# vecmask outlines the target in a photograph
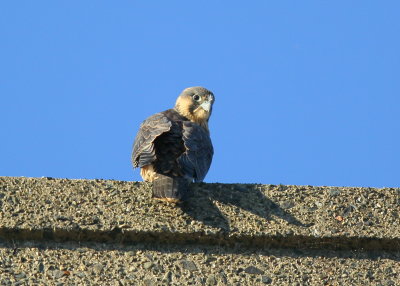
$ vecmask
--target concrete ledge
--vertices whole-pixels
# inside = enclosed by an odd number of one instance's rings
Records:
[[[329,187],[222,184],[193,184],[193,197],[184,205],[177,207],[150,199],[150,186],[145,183],[98,180],[76,180],[41,178],[22,178],[0,177],[0,285],[267,285],[400,285],[400,227],[399,223],[400,205],[400,189],[344,188]]]
[[[143,242],[171,243],[176,244],[196,243],[214,245],[233,245],[238,243],[244,246],[263,247],[312,248],[382,250],[400,250],[400,189],[344,188],[329,187],[217,184],[193,184],[193,197],[185,204],[179,207],[155,201],[150,198],[150,185],[144,183],[97,180],[76,180],[41,178],[22,178],[0,177],[0,202],[2,210],[0,214],[0,239],[33,240],[116,242],[132,243]]]

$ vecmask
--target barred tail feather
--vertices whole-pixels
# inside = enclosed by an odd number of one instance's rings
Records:
[[[159,199],[171,202],[175,202],[184,201],[187,197],[189,189],[189,182],[187,179],[179,177],[173,177],[157,174],[157,178],[153,182],[153,198]]]

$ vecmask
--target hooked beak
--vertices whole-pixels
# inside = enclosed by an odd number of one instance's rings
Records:
[[[210,101],[206,101],[204,102],[199,106],[207,112],[210,112],[211,107],[211,103]]]

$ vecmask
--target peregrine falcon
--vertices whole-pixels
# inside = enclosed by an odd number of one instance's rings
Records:
[[[191,87],[185,89],[178,97],[174,108],[153,115],[143,121],[137,134],[133,145],[132,160],[133,167],[141,167],[140,174],[144,181],[153,182],[153,198],[175,203],[186,200],[190,182],[202,182],[210,167],[213,155],[213,148],[209,132],[208,124],[215,98],[212,92],[202,87]]]

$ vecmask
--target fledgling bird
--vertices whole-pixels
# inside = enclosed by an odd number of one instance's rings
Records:
[[[143,121],[137,134],[133,145],[132,160],[133,167],[141,167],[140,174],[144,181],[153,182],[153,198],[175,203],[186,200],[190,182],[202,182],[210,167],[213,155],[213,148],[209,132],[208,124],[215,98],[212,92],[202,87],[191,87],[185,89],[178,97],[174,108],[153,115]]]

